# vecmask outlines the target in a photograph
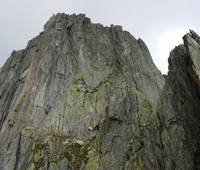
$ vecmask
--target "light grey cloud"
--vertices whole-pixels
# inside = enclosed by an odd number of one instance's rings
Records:
[[[154,61],[158,68],[164,73],[166,73],[168,65],[167,60],[170,52],[174,47],[182,42],[181,37],[191,28],[200,33],[200,24],[199,20],[200,16],[200,11],[198,8],[200,4],[199,0],[122,0],[64,0],[22,0],[18,1],[14,0],[1,0],[0,5],[0,67],[3,64],[13,50],[25,48],[27,42],[43,30],[44,23],[54,14],[60,12],[64,12],[68,14],[77,13],[84,13],[96,23],[101,23],[108,26],[111,24],[122,25],[124,29],[132,33],[136,38],[141,37],[146,43],[152,55]]]

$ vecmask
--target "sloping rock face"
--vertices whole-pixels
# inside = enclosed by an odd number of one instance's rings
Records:
[[[177,46],[171,53],[169,59],[169,72],[166,81],[165,86],[162,93],[160,102],[158,104],[159,108],[158,110],[161,122],[161,126],[160,130],[162,145],[162,156],[160,160],[162,166],[159,167],[162,169],[191,169],[196,170],[200,169],[200,152],[199,148],[200,136],[200,123],[199,125],[200,117],[200,110],[199,106],[200,102],[199,84],[200,48],[200,37],[193,31],[189,31],[191,32],[187,34],[183,37],[184,45]]]
[[[104,27],[100,24],[93,24],[84,14],[74,15],[56,14],[45,25],[42,33],[29,42],[25,50],[14,51],[1,70],[0,77],[0,170],[108,170],[169,170],[173,169],[180,170],[198,170],[200,163],[199,141],[200,121],[199,95],[200,89],[199,77],[200,59],[200,37],[193,31],[184,37],[184,44],[177,47],[172,51],[169,60],[169,75],[164,78],[154,65],[147,47],[141,39],[136,39],[129,33],[125,31],[119,26]]]

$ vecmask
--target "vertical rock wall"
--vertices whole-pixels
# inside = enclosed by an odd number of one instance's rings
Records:
[[[199,74],[198,70],[199,62],[199,36],[192,31],[184,37],[184,45],[177,47],[172,51],[169,59],[170,65],[169,75],[165,79],[154,65],[147,47],[141,39],[136,39],[129,33],[118,26],[105,27],[100,24],[93,24],[84,14],[74,15],[56,14],[45,25],[42,33],[30,41],[25,50],[14,52],[2,68],[0,74],[0,170],[31,170],[35,169],[46,170],[64,169],[75,170],[83,169],[92,170],[114,170],[118,169],[125,170],[140,170],[199,169],[199,136],[199,107]]]

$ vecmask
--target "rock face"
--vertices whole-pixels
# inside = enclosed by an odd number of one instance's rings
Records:
[[[0,78],[0,170],[108,170],[200,170],[200,164],[200,80],[200,38],[193,30],[184,36],[184,45],[177,46],[171,53],[169,59],[169,74],[164,77],[154,65],[147,47],[141,39],[136,39],[129,33],[125,31],[119,26],[104,27],[100,24],[93,24],[84,14],[74,15],[56,14],[45,24],[43,32],[29,42],[25,50],[14,51],[1,69]]]

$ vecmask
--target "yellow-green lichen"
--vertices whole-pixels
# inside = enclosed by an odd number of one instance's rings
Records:
[[[99,159],[99,154],[94,151],[88,155],[89,157],[88,161],[85,168],[87,170],[98,170],[99,168],[99,161],[100,157]]]
[[[32,164],[33,162],[35,168],[38,169],[45,166],[46,164],[57,163],[65,158],[68,162],[70,167],[74,170],[79,170],[82,164],[86,165],[89,159],[88,154],[88,153],[91,148],[93,144],[93,139],[84,142],[70,137],[58,132],[54,132],[52,131],[48,133],[47,132],[46,139],[43,139],[45,140],[35,142],[33,146],[32,153],[33,153]]]

